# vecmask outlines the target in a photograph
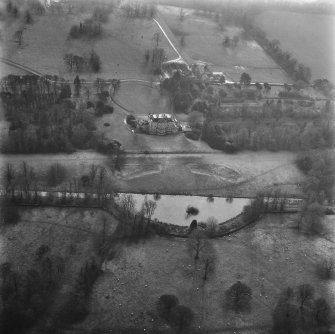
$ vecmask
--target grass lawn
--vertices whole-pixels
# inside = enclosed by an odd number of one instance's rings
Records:
[[[275,153],[263,151],[255,153],[247,151],[234,155],[222,153],[206,155],[196,154],[187,156],[177,155],[166,156],[162,155],[132,156],[127,157],[127,161],[119,181],[119,187],[126,191],[173,193],[189,193],[201,195],[211,194],[224,196],[228,194],[238,196],[246,197],[255,195],[258,191],[266,189],[280,189],[285,192],[293,194],[302,193],[297,184],[302,182],[305,178],[294,164],[295,155],[290,152],[281,152]]]
[[[221,329],[232,326],[241,327],[256,326],[252,329],[239,331],[242,333],[268,333],[270,328],[258,330],[257,326],[271,326],[271,315],[281,290],[288,286],[295,287],[301,284],[312,284],[315,288],[316,295],[325,297],[334,310],[335,282],[320,282],[315,273],[315,266],[321,255],[330,255],[334,253],[334,239],[328,241],[324,239],[308,237],[291,228],[295,225],[293,215],[269,215],[264,217],[255,225],[245,229],[229,237],[214,240],[213,244],[218,258],[214,274],[204,283],[198,266],[186,251],[186,241],[182,239],[171,239],[156,237],[145,242],[123,246],[119,256],[108,263],[105,272],[96,283],[92,294],[89,317],[79,327],[92,328],[134,327],[149,329],[162,324],[156,313],[155,304],[159,296],[166,293],[176,294],[182,304],[191,307],[195,313],[194,328],[211,329]],[[238,315],[223,309],[224,291],[237,281],[240,280],[253,288],[252,313]]]
[[[250,74],[253,81],[270,82],[290,82],[289,78],[255,41],[247,41],[242,38],[242,29],[234,26],[227,26],[224,31],[220,31],[216,23],[206,17],[195,15],[194,11],[187,10],[184,21],[179,21],[179,14],[180,10],[178,7],[164,6],[159,6],[160,15],[166,22],[172,32],[176,35],[178,41],[181,35],[185,35],[185,46],[180,48],[179,44],[177,47],[194,60],[199,60],[211,63],[211,68],[215,71],[222,71],[227,74],[230,79],[239,80],[241,73],[246,72]],[[233,37],[237,36],[241,39],[236,47],[225,47],[221,44],[225,37]]]
[[[261,13],[255,18],[255,22],[261,29],[265,31],[269,39],[276,39],[280,41],[280,46],[283,51],[291,53],[293,57],[311,69],[312,79],[326,78],[332,82],[335,80],[334,53],[335,49],[332,41],[334,37],[335,21],[334,15],[326,15],[315,13],[303,13],[278,10],[268,10]]]
[[[35,18],[34,25],[26,25],[23,34],[23,46],[19,48],[13,39],[13,33],[24,26],[20,19],[7,26],[4,32],[4,41],[2,47],[3,56],[21,64],[28,66],[43,73],[59,75],[67,79],[73,79],[76,73],[68,73],[64,67],[63,58],[66,53],[72,53],[81,56],[90,52],[93,47],[101,59],[102,68],[99,74],[83,73],[81,77],[94,80],[98,76],[104,78],[142,78],[148,75],[143,66],[145,50],[154,47],[153,35],[160,30],[154,21],[147,19],[139,19],[129,20],[117,9],[111,14],[107,23],[103,25],[103,37],[95,40],[81,39],[76,40],[67,39],[71,26],[84,20],[92,15],[93,11],[74,15],[64,14],[60,15],[50,14]],[[175,57],[175,53],[166,40],[162,35],[160,46],[165,49],[168,59]]]
[[[302,190],[296,185],[306,179],[294,164],[295,154],[291,152],[243,152],[233,155],[224,153],[206,154],[194,153],[189,155],[177,154],[135,154],[127,155],[125,163],[120,173],[114,173],[111,167],[113,163],[109,157],[95,152],[79,151],[73,154],[23,155],[1,155],[0,165],[4,167],[6,163],[10,163],[18,170],[22,169],[22,161],[26,161],[35,171],[42,181],[46,179],[46,174],[49,166],[58,162],[66,167],[68,172],[66,182],[72,180],[73,177],[79,178],[83,175],[88,173],[92,164],[99,165],[106,167],[108,184],[114,189],[127,192],[176,193],[191,193],[201,195],[211,194],[225,196],[226,194],[245,197],[252,196],[260,190],[277,188],[292,194],[300,194]],[[165,137],[155,137],[129,133],[134,145],[138,144],[140,138],[157,139],[156,145],[164,142]],[[177,147],[181,138],[188,141],[183,135],[169,137],[170,143],[175,140],[173,147]],[[124,126],[124,132],[128,130]]]

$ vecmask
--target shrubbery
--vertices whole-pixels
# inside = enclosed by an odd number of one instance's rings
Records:
[[[201,131],[199,130],[192,130],[194,131],[186,132],[185,133],[186,138],[197,141],[199,140],[201,135]]]
[[[188,206],[186,210],[186,213],[188,217],[191,216],[193,216],[198,215],[199,211],[199,209],[195,207],[191,206]]]
[[[112,114],[114,111],[114,107],[109,105],[105,105],[102,101],[98,101],[96,104],[95,108],[95,112],[98,117],[100,117],[104,115],[105,114]]]
[[[305,173],[306,175],[312,169],[313,165],[313,158],[311,153],[305,152],[299,152],[298,154],[295,162],[299,169]]]
[[[242,312],[246,312],[250,311],[251,307],[252,293],[252,289],[245,284],[239,281],[238,281],[229,288],[226,292],[226,305],[227,309],[231,309],[232,310],[236,313]]]
[[[137,122],[135,116],[131,115],[127,115],[126,120],[127,124],[128,124],[133,127],[136,127],[137,126]]]
[[[255,222],[261,215],[264,211],[264,199],[261,195],[255,198],[257,199],[252,200],[251,204],[245,206],[242,213],[243,221],[248,224],[251,223]]]
[[[192,220],[191,224],[190,225],[189,230],[191,231],[195,229],[197,229],[197,224],[198,226],[197,220]]]
[[[326,200],[331,201],[333,198],[333,188],[335,184],[335,171],[334,173],[335,158],[334,154],[331,150],[317,151],[313,150],[313,151],[306,152],[298,154],[296,161],[297,166],[307,175],[307,180],[303,184],[303,189],[307,196],[309,202],[318,201],[321,205]]]
[[[178,298],[174,295],[166,294],[161,296],[158,300],[157,304],[158,314],[171,325],[176,328],[179,332],[189,327],[193,321],[194,315],[193,311],[189,308],[183,305],[180,305]]]
[[[160,296],[158,301],[157,303],[157,307],[159,315],[163,318],[167,320],[169,319],[171,312],[172,309],[179,304],[179,300],[178,299],[175,295],[166,294],[161,296]]]

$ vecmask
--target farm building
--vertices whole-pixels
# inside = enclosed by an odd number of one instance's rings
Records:
[[[145,131],[152,135],[165,135],[177,133],[179,131],[181,131],[181,126],[180,124],[172,115],[168,114],[149,114],[148,117],[147,121],[143,122],[142,126]]]

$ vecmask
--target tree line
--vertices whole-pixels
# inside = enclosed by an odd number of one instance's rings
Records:
[[[212,19],[217,23],[220,30],[224,30],[225,26],[233,25],[240,26],[244,29],[243,38],[249,39],[252,38],[256,40],[265,50],[287,73],[291,77],[296,81],[301,80],[308,83],[311,78],[311,70],[303,64],[299,63],[297,59],[293,58],[290,53],[281,50],[279,40],[268,40],[264,31],[257,27],[254,21],[257,14],[264,10],[259,4],[237,4],[227,3],[220,5],[216,3],[211,5],[197,2],[198,3],[187,4],[191,7],[196,8],[196,13],[199,15],[204,15]],[[239,40],[236,35],[233,39],[225,38],[223,41],[223,46],[228,47],[237,45]],[[214,12],[213,8],[217,8]]]
[[[269,55],[282,67],[293,80],[298,81],[300,80],[309,83],[311,76],[311,71],[308,67],[303,64],[299,63],[295,58],[292,58],[290,53],[282,51],[280,47],[280,42],[277,40],[268,40],[265,32],[256,26],[252,20],[246,18],[242,21],[242,25],[245,31],[262,46]]]
[[[316,202],[320,204],[324,204],[325,200],[331,202],[333,198],[333,188],[335,184],[335,174],[334,170],[335,158],[331,150],[308,150],[310,151],[301,152],[297,155],[296,162],[299,169],[307,176],[307,180],[303,183],[303,189],[307,197],[308,202],[312,203]]]
[[[144,18],[152,18],[156,15],[157,11],[156,5],[152,4],[148,4],[137,2],[133,3],[127,2],[129,3],[124,4],[121,9],[126,17],[131,19]]]
[[[262,112],[249,111],[247,105],[243,106],[240,112],[231,112],[223,113],[219,111],[206,113],[206,119],[202,127],[201,138],[209,144],[213,148],[222,150],[229,153],[233,153],[243,149],[254,150],[260,150],[265,149],[273,151],[284,150],[296,151],[320,148],[331,148],[334,144],[334,133],[331,124],[330,114],[326,113],[317,114],[313,112],[294,112],[291,107],[286,110],[280,109],[277,104],[271,105],[264,104]]]
[[[83,72],[99,72],[101,68],[101,60],[98,54],[93,50],[92,49],[89,55],[80,56],[70,53],[65,54],[63,58],[66,69],[70,72],[74,72],[78,73]]]

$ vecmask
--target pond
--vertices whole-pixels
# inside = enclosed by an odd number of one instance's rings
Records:
[[[148,199],[156,202],[157,206],[151,219],[157,219],[162,222],[183,226],[189,226],[192,220],[195,219],[199,222],[205,222],[210,217],[214,217],[220,223],[230,219],[241,213],[245,205],[249,204],[250,199],[244,198],[233,198],[211,197],[179,195],[158,195],[129,194],[132,195],[136,203],[136,209],[138,212],[141,208],[146,195]],[[186,211],[188,207],[196,207],[199,211],[197,215],[191,215],[187,216]],[[119,194],[121,197],[126,194]]]

